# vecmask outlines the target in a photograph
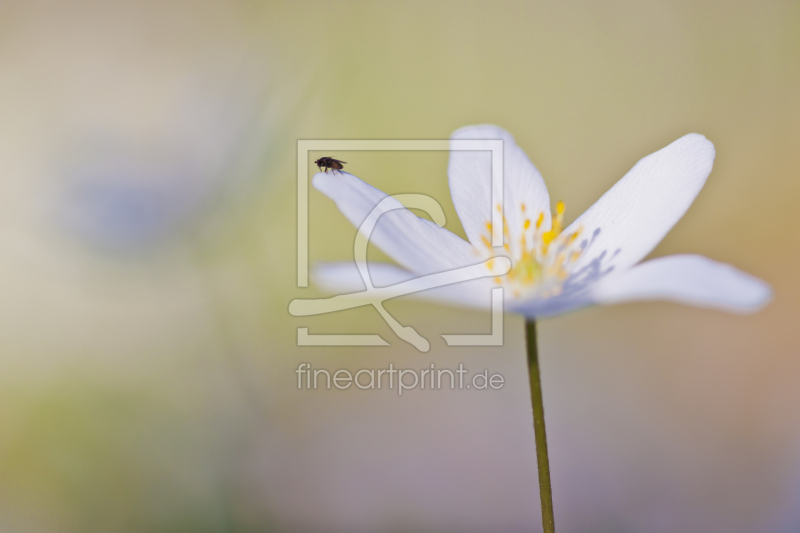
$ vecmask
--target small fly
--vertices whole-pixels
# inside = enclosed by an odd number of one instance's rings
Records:
[[[335,174],[335,171],[339,170],[341,175],[341,169],[343,169],[343,164],[347,163],[330,157],[322,157],[314,162],[321,171],[324,166],[326,174],[329,169],[333,169]]]

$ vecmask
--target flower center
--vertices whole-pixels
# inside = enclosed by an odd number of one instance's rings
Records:
[[[512,260],[511,270],[503,276],[494,277],[495,283],[511,290],[514,297],[531,296],[546,298],[560,294],[570,269],[582,252],[574,246],[581,231],[580,229],[567,235],[562,235],[565,206],[563,202],[559,201],[552,219],[550,231],[543,231],[544,213],[540,212],[533,223],[526,210],[525,203],[519,206],[519,219],[521,223],[510,229],[507,219],[503,215],[504,243],[502,254]],[[488,254],[496,255],[498,251],[492,248],[490,238],[492,231],[491,222],[486,222],[486,228],[489,234],[480,236]],[[502,206],[496,205],[498,212],[502,215]]]

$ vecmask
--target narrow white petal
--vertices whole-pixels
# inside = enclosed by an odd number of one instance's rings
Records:
[[[366,286],[354,262],[338,262],[336,263],[319,263],[312,266],[312,278],[315,284],[324,291],[336,294],[352,293],[366,290]],[[412,279],[417,275],[409,271],[394,265],[383,263],[368,262],[368,268],[373,286],[380,287],[392,285]]]
[[[409,294],[408,297],[487,310],[491,310],[491,279],[480,278],[470,281],[456,283]],[[337,263],[322,263],[315,265],[312,270],[312,278],[317,286],[327,292],[335,294],[343,294],[359,292],[366,290],[366,286],[355,264],[347,261]],[[386,287],[418,278],[417,274],[390,264],[370,262],[368,266],[370,280],[374,287]]]
[[[456,235],[428,220],[420,218],[407,209],[403,208],[400,203],[392,199],[391,203],[400,207],[382,215],[370,237],[370,241],[403,266],[417,274],[429,274],[480,262],[471,245]],[[371,212],[388,195],[348,173],[336,174],[317,173],[312,180],[313,186],[332,199],[348,220],[358,228]]]
[[[772,290],[767,283],[728,264],[720,263],[698,255],[673,255],[644,262],[627,271],[611,275],[597,283],[591,290],[591,298],[598,303],[609,304],[632,301],[659,299],[738,312],[754,312],[768,303],[772,296]]]
[[[540,213],[544,213],[543,231],[550,230],[550,203],[547,189],[540,173],[508,132],[497,126],[483,125],[463,127],[452,134],[451,140],[503,140],[504,157],[502,178],[504,195],[503,210],[513,245],[519,241],[525,217],[535,222]],[[481,235],[491,239],[486,224],[492,220],[492,194],[491,151],[454,151],[450,155],[448,172],[450,189],[455,208],[469,240],[477,247],[483,246]],[[524,203],[525,213],[521,210]]]
[[[645,257],[663,238],[685,213],[703,186],[712,168],[715,152],[713,144],[700,134],[688,134],[660,150],[642,159],[620,180],[566,230],[566,235],[581,227],[581,243],[588,246],[575,265],[575,269],[588,268],[620,271],[635,264]]]

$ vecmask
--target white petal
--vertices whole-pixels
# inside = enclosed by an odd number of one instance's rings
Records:
[[[484,125],[463,127],[452,134],[451,140],[473,139],[478,140],[503,140],[503,189],[504,193],[503,212],[508,223],[512,246],[519,242],[525,217],[530,219],[535,223],[540,213],[544,213],[543,231],[549,230],[551,225],[549,195],[542,176],[508,132],[496,126]],[[483,247],[481,235],[491,240],[486,224],[492,220],[492,197],[491,151],[451,151],[448,172],[450,189],[455,208],[469,240],[477,247]],[[526,209],[524,215],[521,210],[523,203]]]
[[[713,144],[700,134],[689,134],[677,140],[666,147],[642,159],[592,206],[564,231],[566,235],[581,227],[581,243],[588,246],[573,268],[578,269],[592,265],[603,270],[610,268],[620,271],[640,261],[654,248],[685,213],[703,186],[712,168],[715,152]]]
[[[336,294],[341,294],[364,291],[366,286],[354,262],[338,262],[336,263],[319,263],[312,266],[312,278],[315,284],[325,291]],[[415,274],[397,266],[384,263],[369,262],[368,267],[373,285],[379,287],[397,284],[414,278]]]
[[[525,301],[511,301],[509,310],[522,315],[530,319],[536,319],[555,316],[574,311],[594,304],[592,300],[588,298],[587,294],[584,293],[576,295],[563,295],[542,299],[533,299]]]
[[[407,296],[425,300],[470,307],[487,310],[491,310],[491,280],[486,278],[480,278],[471,281],[456,283],[436,288],[412,293]],[[355,264],[347,262],[338,263],[322,263],[315,265],[312,270],[312,277],[316,285],[328,292],[336,294],[344,294],[364,291],[366,287]],[[374,287],[385,287],[415,279],[418,275],[396,266],[390,264],[370,262],[368,266],[370,280]]]
[[[597,303],[610,304],[631,301],[659,299],[738,312],[753,312],[767,304],[772,296],[772,290],[768,284],[727,264],[716,262],[699,255],[674,255],[647,261],[628,270],[605,278],[591,289],[591,296]]]
[[[391,203],[400,207],[382,215],[370,236],[370,241],[399,263],[408,269],[419,274],[429,274],[480,262],[472,246],[458,236],[428,220],[420,218],[407,209],[403,208],[400,203],[392,199]],[[349,173],[335,174],[317,173],[312,180],[313,186],[332,199],[348,220],[358,228],[380,201],[387,197],[385,193],[367,184]]]

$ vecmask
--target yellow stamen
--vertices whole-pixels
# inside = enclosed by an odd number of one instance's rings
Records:
[[[554,229],[549,231],[542,234],[542,253],[546,255],[550,244],[555,238],[557,236],[557,232]]]
[[[577,231],[571,234],[570,234],[568,238],[566,239],[565,244],[568,245],[572,244],[577,238],[581,232]]]
[[[563,282],[569,277],[571,268],[582,252],[574,246],[581,233],[581,228],[562,236],[565,207],[564,202],[558,201],[551,216],[551,226],[548,231],[541,231],[544,222],[545,214],[541,211],[536,219],[524,216],[527,207],[520,203],[522,213],[522,228],[509,226],[507,219],[503,216],[504,249],[512,263],[511,269],[503,276],[494,276],[494,282],[511,290],[514,297],[525,297],[529,294],[534,294],[541,299],[561,294]],[[493,253],[489,237],[481,234],[481,241]],[[485,225],[491,237],[493,225],[488,221]],[[535,231],[528,233],[531,228],[532,220],[535,220]],[[512,250],[510,245],[517,238],[518,245]],[[486,266],[493,270],[494,262],[489,261]],[[498,203],[497,210],[502,215],[502,208]]]

